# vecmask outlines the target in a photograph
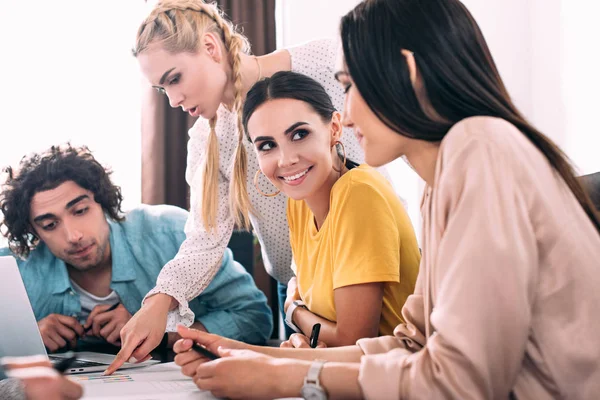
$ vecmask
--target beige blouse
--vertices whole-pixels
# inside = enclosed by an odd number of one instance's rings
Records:
[[[407,323],[397,326],[393,336],[359,340],[358,344],[365,353],[361,361],[359,380],[365,398],[375,399],[507,399],[512,390],[517,399],[600,399],[600,236],[564,182],[530,141],[512,125],[503,120],[489,117],[473,117],[456,124],[442,141],[436,167],[434,187],[426,189],[423,199],[423,257],[414,295],[409,297],[403,309],[403,315]]]

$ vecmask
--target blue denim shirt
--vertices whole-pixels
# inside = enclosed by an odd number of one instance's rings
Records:
[[[147,292],[154,287],[158,275],[163,265],[174,257],[185,238],[184,227],[188,213],[180,208],[165,205],[157,206],[143,205],[127,213],[125,221],[115,222],[109,219],[112,263],[112,277],[111,288],[116,291],[126,309],[132,314],[140,309],[142,300]],[[272,329],[272,315],[265,296],[255,285],[253,279],[240,264],[233,260],[231,250],[226,249],[220,270],[206,289],[195,299],[190,302],[190,307],[199,321],[206,327],[209,332],[250,343],[264,343],[270,336]],[[41,243],[30,254],[26,260],[16,259],[37,321],[53,313],[77,317],[81,311],[80,297],[72,287],[64,261],[54,256],[45,244]],[[13,255],[8,248],[2,248],[0,255]]]

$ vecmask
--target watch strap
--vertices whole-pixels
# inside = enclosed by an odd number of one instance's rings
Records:
[[[306,308],[305,303],[300,300],[295,300],[288,308],[285,318],[285,322],[291,329],[297,333],[300,333],[301,331],[293,322],[292,318],[294,312],[297,307],[302,307]]]

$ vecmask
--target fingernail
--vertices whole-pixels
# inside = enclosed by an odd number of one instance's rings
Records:
[[[130,363],[137,363],[137,359],[136,358],[132,356],[128,361]]]
[[[183,344],[187,346],[191,346],[193,345],[193,341],[190,339],[185,339],[183,342]]]

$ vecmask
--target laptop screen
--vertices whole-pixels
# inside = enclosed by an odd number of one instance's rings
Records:
[[[11,356],[11,357],[37,355],[47,355],[30,302],[15,259],[10,256],[0,258],[0,305],[0,325],[1,329],[0,340],[0,357]]]

